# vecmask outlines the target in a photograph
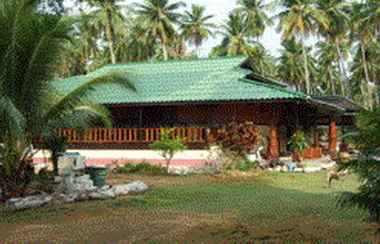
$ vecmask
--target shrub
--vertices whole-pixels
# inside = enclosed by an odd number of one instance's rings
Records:
[[[165,168],[160,165],[152,165],[148,163],[144,162],[136,164],[127,164],[122,167],[117,168],[116,172],[120,174],[126,174],[139,173],[143,174],[160,175],[165,175],[168,173],[167,172],[166,168]]]
[[[354,205],[369,211],[371,219],[377,222],[380,222],[380,156],[380,106],[373,111],[366,111],[361,113],[358,117],[358,123],[359,131],[357,135],[353,137],[356,144],[361,150],[361,155],[355,160],[341,166],[341,170],[351,169],[359,176],[361,183],[358,193],[345,192],[340,198],[338,204],[342,207],[350,206]]]
[[[175,154],[186,149],[186,148],[181,139],[177,137],[175,139],[172,134],[172,130],[162,129],[164,130],[161,130],[160,140],[157,141],[151,144],[150,147],[155,150],[160,151],[162,157],[165,159],[166,163],[166,168],[168,172],[170,164],[170,163],[173,158]]]
[[[297,131],[291,138],[288,144],[289,145],[289,149],[292,151],[293,155],[293,160],[297,162],[301,162],[302,160],[302,153],[308,146],[308,145],[304,132],[300,131]]]

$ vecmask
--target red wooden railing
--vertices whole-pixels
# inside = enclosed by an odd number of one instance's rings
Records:
[[[73,129],[59,129],[58,132],[59,136],[67,137],[69,144],[121,144],[138,143],[149,144],[155,141],[159,140],[162,129],[160,128],[93,128],[88,130],[84,133],[80,134]],[[204,143],[207,141],[206,128],[173,128],[172,133],[173,137],[177,137],[181,138],[184,142],[189,144],[194,143]]]

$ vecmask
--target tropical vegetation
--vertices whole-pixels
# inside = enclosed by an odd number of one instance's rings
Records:
[[[284,0],[274,1],[252,0],[236,0],[236,6],[222,24],[217,23],[215,18],[205,6],[197,5],[186,6],[184,2],[172,0],[145,0],[141,3],[123,4],[123,1],[73,0],[79,7],[80,11],[72,11],[63,8],[62,2],[53,2],[45,0],[43,5],[61,15],[74,19],[74,31],[70,33],[73,41],[65,45],[63,57],[56,72],[57,76],[64,77],[87,73],[107,63],[122,63],[134,61],[180,59],[204,57],[208,54],[203,47],[205,42],[212,37],[220,37],[221,41],[210,51],[209,56],[226,56],[245,55],[249,57],[252,69],[257,74],[284,81],[295,89],[313,95],[337,95],[346,96],[368,108],[372,108],[379,103],[379,38],[379,22],[380,3],[375,0],[352,1],[344,0]],[[274,26],[282,37],[282,48],[276,51],[266,49],[261,37]]]
[[[12,1],[0,1],[0,24],[2,31],[0,38],[0,139],[2,143],[0,147],[0,184],[5,198],[24,195],[30,181],[30,166],[33,156],[36,152],[33,146],[38,141],[43,142],[55,137],[57,129],[68,127],[82,130],[96,123],[100,123],[110,127],[110,121],[107,110],[102,106],[88,102],[85,98],[88,91],[96,85],[113,82],[132,88],[132,84],[121,74],[107,74],[102,76],[94,77],[66,94],[59,93],[55,88],[54,82],[55,68],[58,63],[61,51],[70,39],[69,34],[73,27],[71,19],[65,18],[59,15],[39,11],[39,0],[18,0]]]

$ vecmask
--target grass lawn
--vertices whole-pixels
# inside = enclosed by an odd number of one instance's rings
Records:
[[[201,240],[207,243],[259,241],[277,241],[281,240],[318,242],[319,241],[338,241],[347,242],[368,241],[377,242],[380,238],[377,234],[378,226],[366,222],[367,214],[357,209],[339,210],[336,206],[336,198],[341,191],[355,191],[357,182],[354,176],[350,176],[343,181],[335,183],[332,189],[326,188],[325,173],[315,174],[302,174],[267,173],[243,177],[239,176],[201,176],[179,177],[141,176],[114,176],[110,182],[117,183],[138,179],[150,184],[151,190],[144,195],[133,196],[107,201],[86,202],[50,207],[32,211],[27,211],[10,214],[0,210],[0,238],[3,242],[44,241],[103,243],[108,241],[117,242],[172,242],[176,240],[180,242],[197,243]]]

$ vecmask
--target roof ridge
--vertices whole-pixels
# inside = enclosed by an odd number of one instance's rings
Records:
[[[285,92],[292,95],[296,95],[302,97],[306,99],[308,99],[311,97],[306,94],[302,92],[294,91],[288,89],[284,87],[279,86],[257,81],[248,79],[246,78],[242,78],[238,79],[240,80],[247,83],[252,83],[264,86],[275,89],[279,90],[283,92]]]
[[[156,64],[163,63],[161,64],[170,63],[182,63],[196,61],[204,61],[221,60],[238,59],[249,58],[244,55],[239,55],[235,56],[224,56],[200,58],[180,59],[173,59],[165,61],[163,60],[151,60],[139,61],[135,61],[124,63],[111,64],[107,64],[99,68],[111,67],[115,67],[125,65],[131,65],[150,64]]]

